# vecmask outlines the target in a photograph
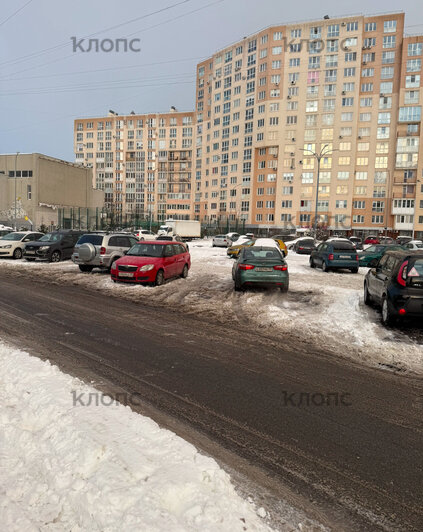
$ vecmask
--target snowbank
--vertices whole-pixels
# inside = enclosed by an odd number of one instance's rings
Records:
[[[171,432],[163,429],[150,419],[132,412],[130,408],[108,401],[106,406],[99,401],[88,406],[88,394],[97,392],[80,381],[62,373],[54,366],[0,343],[0,478],[0,521],[2,530],[13,531],[131,531],[270,531],[263,519],[267,511],[239,498],[228,476],[214,460],[199,454],[195,448]]]

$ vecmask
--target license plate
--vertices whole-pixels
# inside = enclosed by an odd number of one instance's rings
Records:
[[[25,251],[25,254],[28,255],[34,255],[35,253],[35,251]]]
[[[129,278],[134,277],[134,273],[130,272],[119,272],[119,277],[124,277]]]
[[[353,257],[345,255],[340,255],[339,258],[342,259],[350,259]]]
[[[256,268],[256,271],[263,272],[269,272],[273,271],[273,268],[269,268],[264,267],[260,268]]]

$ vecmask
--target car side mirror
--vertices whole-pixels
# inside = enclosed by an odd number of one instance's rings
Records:
[[[126,250],[122,253],[125,255],[127,255],[128,251],[129,250]]]

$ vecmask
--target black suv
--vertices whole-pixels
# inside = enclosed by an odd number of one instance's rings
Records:
[[[421,317],[423,313],[423,251],[397,250],[399,251],[386,251],[375,268],[369,270],[364,280],[364,302],[368,305],[374,302],[382,308],[382,322],[386,325],[392,324],[399,319],[409,317]]]
[[[70,259],[72,255],[74,247],[80,236],[87,233],[83,231],[67,230],[60,230],[46,234],[38,240],[25,245],[23,256],[28,261],[33,261],[37,259],[52,262],[60,262],[61,260]]]

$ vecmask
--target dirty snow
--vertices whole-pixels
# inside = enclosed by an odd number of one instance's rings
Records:
[[[123,531],[246,531],[270,531],[265,519],[267,511],[242,498],[236,493],[229,476],[214,460],[199,453],[196,448],[148,418],[135,413],[128,407],[108,401],[98,400],[87,406],[89,394],[98,392],[46,362],[0,343],[0,478],[0,529],[9,531]],[[283,530],[306,530],[302,521]]]
[[[156,288],[112,283],[108,274],[95,270],[90,274],[80,273],[78,267],[69,261],[57,264],[29,263],[22,261],[0,260],[0,270],[12,268],[23,273],[29,269],[39,277],[47,278],[52,282],[80,285],[112,295],[152,305],[162,305],[182,309],[186,312],[207,317],[223,323],[242,323],[258,329],[264,334],[284,336],[287,340],[330,351],[336,356],[351,358],[358,362],[373,366],[388,365],[398,369],[423,373],[423,333],[412,334],[405,328],[387,329],[381,325],[379,310],[365,307],[362,299],[363,281],[367,268],[360,268],[359,274],[343,273],[324,273],[319,269],[310,269],[308,255],[298,255],[291,251],[287,258],[290,277],[290,291],[286,294],[273,291],[257,290],[241,293],[234,293],[231,272],[234,261],[226,257],[226,248],[212,248],[211,239],[190,242],[192,265],[188,280],[177,279]]]

